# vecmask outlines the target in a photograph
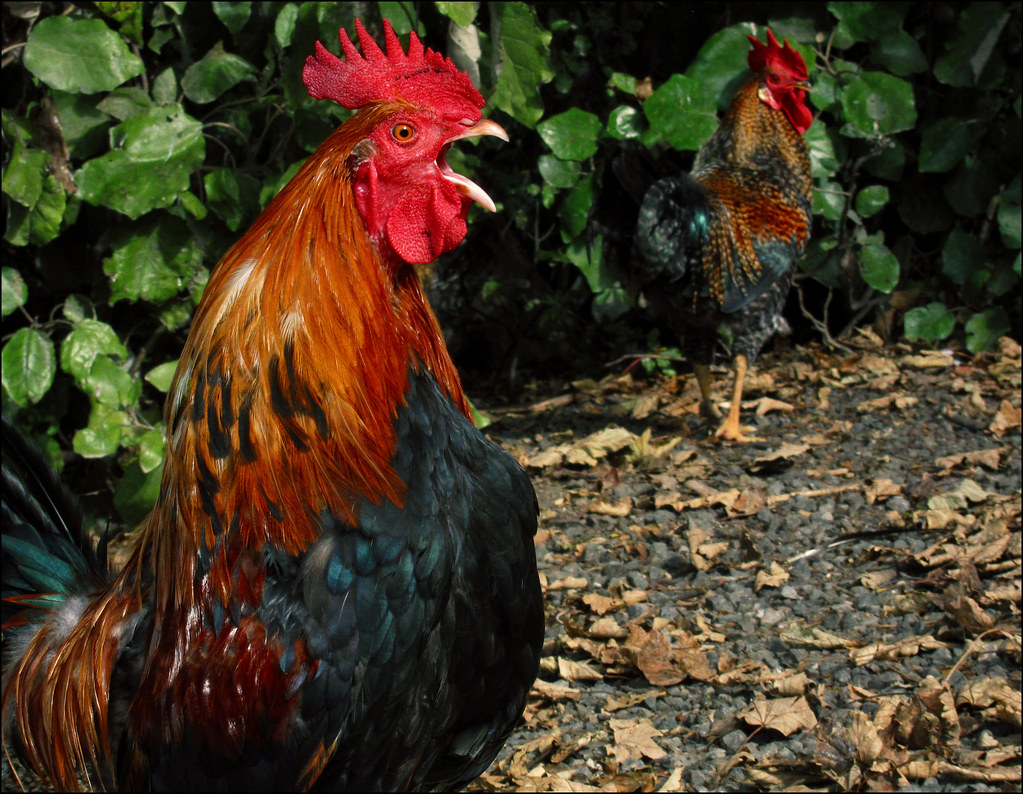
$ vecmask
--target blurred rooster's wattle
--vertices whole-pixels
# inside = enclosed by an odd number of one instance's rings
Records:
[[[732,353],[735,381],[729,413],[716,431],[716,437],[742,442],[747,439],[740,426],[740,405],[746,372],[770,334],[788,328],[781,315],[791,282],[791,272],[810,238],[812,186],[810,160],[802,136],[814,119],[805,103],[808,75],[803,58],[786,43],[781,47],[769,30],[767,45],[754,38],[747,62],[753,74],[738,90],[715,134],[699,149],[691,173],[665,177],[645,186],[635,232],[633,268],[652,313],[680,337],[687,356],[693,363],[702,396],[702,413],[715,418],[720,415],[711,398],[709,370],[720,324],[728,324],[733,336]],[[622,157],[615,167],[623,184],[636,184],[639,166]]]
[[[466,75],[412,34],[407,54],[385,21],[386,52],[356,21],[361,53],[341,30],[342,59],[318,43],[302,74],[312,97],[336,101],[357,112],[327,139],[215,268],[196,313],[166,404],[167,452],[159,498],[123,571],[111,574],[84,536],[73,500],[6,420],[4,425],[3,546],[5,613],[4,742],[56,788],[76,788],[84,775],[93,784],[132,789],[308,789],[388,790],[460,787],[486,770],[519,717],[538,668],[544,617],[533,546],[538,506],[529,480],[513,459],[479,432],[414,268],[459,245],[472,202],[495,209],[485,191],[447,165],[446,150],[459,139],[505,132],[480,114],[485,103]]]

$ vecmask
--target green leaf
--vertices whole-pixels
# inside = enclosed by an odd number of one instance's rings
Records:
[[[581,172],[581,164],[575,161],[561,160],[553,155],[541,155],[538,161],[538,169],[545,183],[551,187],[564,189],[573,187],[579,179]]]
[[[280,48],[284,49],[290,45],[292,40],[299,12],[298,6],[294,3],[289,2],[284,5],[279,12],[275,20],[274,27],[274,34],[275,40]]]
[[[111,279],[111,303],[124,299],[131,301],[146,300],[155,303],[161,303],[179,294],[202,262],[202,253],[198,243],[185,224],[173,217],[157,220],[147,220],[122,227],[112,236],[113,254],[104,261],[104,271]]]
[[[53,343],[48,336],[36,329],[23,327],[17,330],[5,344],[2,351],[2,383],[4,388],[15,403],[23,407],[39,401],[50,390],[56,370],[56,360]]]
[[[729,104],[738,86],[747,77],[747,56],[751,45],[746,36],[758,33],[756,27],[749,23],[741,23],[716,32],[702,45],[685,73],[685,77],[697,84],[709,100],[709,106],[703,110],[725,109]]]
[[[204,180],[209,208],[222,219],[231,231],[235,231],[245,222],[253,217],[258,210],[258,198],[260,186],[259,181],[250,175],[224,168],[212,171],[205,176]]]
[[[1006,6],[1000,3],[975,2],[970,4],[962,13],[957,28],[957,36],[948,46],[946,52],[935,62],[934,75],[941,82],[949,86],[967,87],[977,85],[991,58],[1003,30],[1011,17],[1011,13]]]
[[[87,162],[75,175],[82,197],[90,203],[109,207],[135,219],[155,208],[170,206],[189,185],[189,174],[200,166],[206,153],[201,123],[186,114],[178,105],[167,108],[154,107],[144,114],[127,120],[113,129],[111,135],[116,150]]]
[[[992,348],[999,338],[1008,334],[1011,330],[1011,325],[1005,310],[1000,307],[995,307],[979,313],[974,314],[966,324],[965,328],[967,333],[966,346],[971,353],[975,354]]]
[[[224,93],[249,77],[255,70],[253,66],[242,58],[224,51],[222,42],[217,42],[202,58],[187,69],[181,83],[183,92],[188,99],[199,104],[209,103],[217,99]]]
[[[122,519],[130,525],[136,525],[146,518],[153,507],[159,494],[163,468],[162,464],[148,473],[143,471],[138,461],[134,461],[126,467],[124,475],[118,484],[114,496],[114,504]]]
[[[50,157],[43,151],[36,149],[15,149],[12,153],[11,159],[3,175],[2,190],[15,201],[30,209],[38,202],[41,195]]]
[[[942,251],[942,273],[957,285],[964,285],[973,273],[984,266],[984,260],[983,249],[979,240],[958,228],[951,230]]]
[[[835,145],[828,128],[824,124],[816,123],[811,126],[803,136],[806,145],[811,159],[811,173],[814,178],[822,178],[834,175],[839,169],[841,162],[836,153]]]
[[[927,71],[928,62],[916,40],[909,34],[900,28],[883,34],[871,51],[871,57],[872,61],[898,76],[902,77]]]
[[[54,176],[47,174],[43,184],[43,191],[39,200],[29,214],[30,233],[29,238],[30,243],[37,246],[45,245],[55,239],[59,234],[67,203],[67,196],[60,184]]]
[[[85,319],[95,317],[95,309],[91,301],[87,298],[81,295],[71,294],[66,299],[63,306],[63,314],[71,323],[76,325]]]
[[[446,2],[439,0],[435,4],[436,8],[444,15],[461,27],[468,27],[476,20],[478,2]]]
[[[556,76],[549,63],[549,49],[553,35],[541,26],[533,8],[521,2],[509,2],[493,5],[492,10],[500,19],[500,40],[493,42],[497,53],[494,59],[500,66],[499,77],[488,102],[507,113],[527,127],[533,128],[543,115],[543,107],[539,92],[540,86],[551,81]]]
[[[959,165],[983,133],[976,123],[971,123],[955,117],[944,117],[924,127],[921,140],[919,164],[918,168],[921,173],[937,173],[946,172]]]
[[[613,72],[608,81],[609,85],[631,96],[635,95],[637,80],[633,75],[617,72]]]
[[[102,99],[97,105],[97,109],[112,116],[120,121],[124,121],[145,114],[151,110],[153,103],[149,95],[140,88],[132,86],[124,86],[113,91]]]
[[[888,293],[898,284],[900,268],[898,260],[892,252],[884,245],[875,243],[863,247],[860,252],[861,272],[864,280],[868,285],[881,292]]]
[[[882,72],[864,72],[852,79],[840,92],[840,99],[847,123],[843,133],[850,126],[864,137],[887,135],[912,128],[916,121],[916,111],[912,85],[906,81]]]
[[[142,472],[148,474],[160,466],[164,459],[165,440],[163,431],[157,429],[145,431],[139,441],[138,463]]]
[[[967,157],[944,183],[943,192],[949,204],[957,214],[968,217],[980,217],[986,214],[992,200],[997,194],[1005,177],[1003,170],[1004,164],[982,158]]]
[[[168,67],[155,78],[152,87],[152,97],[155,102],[162,105],[172,105],[177,101],[178,87],[176,76],[172,67]]]
[[[69,148],[69,153],[73,159],[87,159],[103,149],[107,142],[106,131],[110,124],[110,116],[98,109],[96,98],[92,96],[54,91],[52,95],[60,122],[62,134]]]
[[[137,405],[141,392],[141,383],[107,356],[97,356],[93,361],[82,385],[83,389],[100,404],[113,408],[131,408]]]
[[[998,223],[1003,242],[1006,247],[1017,249],[1021,247],[1021,179],[1018,173],[1012,182],[1001,195],[998,208]]]
[[[879,185],[873,185],[864,188],[859,191],[855,197],[854,206],[855,211],[862,217],[869,217],[875,214],[884,208],[889,203],[889,191],[887,187]]]
[[[252,2],[211,2],[214,13],[236,39],[250,18],[251,14]]]
[[[943,340],[951,334],[955,326],[955,316],[942,302],[932,302],[925,306],[915,307],[906,312],[904,319],[904,330],[906,338],[910,341],[921,339],[931,342]]]
[[[98,356],[113,356],[122,361],[127,361],[130,353],[118,337],[116,331],[107,323],[93,319],[84,319],[77,323],[70,333],[62,340],[60,357],[62,369],[73,376],[80,386],[85,387],[94,362]]]
[[[840,220],[845,210],[846,200],[843,187],[837,182],[828,181],[816,186],[813,195],[812,212],[814,216],[819,216],[831,221],[836,221]]]
[[[126,81],[143,73],[145,69],[142,60],[132,53],[122,38],[99,19],[86,19],[70,16],[52,16],[38,22],[31,30],[24,51],[24,64],[30,72],[52,88],[63,91],[91,94],[112,90]]]
[[[561,222],[560,232],[563,242],[569,242],[582,233],[585,228],[594,201],[592,173],[588,175],[579,181],[565,197],[559,210],[558,217]]]
[[[21,275],[14,267],[2,267],[2,316],[6,317],[26,302],[28,297],[28,289]]]
[[[644,117],[637,108],[629,105],[619,105],[610,112],[605,129],[608,135],[618,140],[638,138],[644,130]]]
[[[73,447],[76,452],[86,458],[98,458],[110,456],[117,452],[124,432],[131,422],[130,417],[122,411],[100,404],[94,404],[90,414],[88,426],[76,432],[73,441]]]
[[[170,388],[174,374],[177,368],[178,361],[174,360],[158,365],[145,374],[144,379],[160,391],[166,393]]]
[[[716,130],[718,123],[713,101],[705,94],[699,83],[686,76],[674,74],[665,84],[658,88],[644,104],[643,109],[653,131],[658,133],[676,150],[697,150]]]
[[[559,159],[581,161],[593,156],[597,150],[597,139],[601,130],[601,123],[595,114],[574,108],[545,120],[536,126],[541,138]]]
[[[829,12],[839,21],[835,33],[835,46],[845,49],[857,42],[873,41],[900,27],[909,3],[869,2],[830,2],[827,6]]]

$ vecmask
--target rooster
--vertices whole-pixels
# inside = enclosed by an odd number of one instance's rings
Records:
[[[751,36],[752,47],[747,60],[753,75],[739,88],[715,134],[698,151],[691,174],[661,178],[649,187],[642,200],[636,227],[633,263],[650,310],[683,340],[685,352],[693,363],[702,398],[701,411],[707,418],[720,419],[720,413],[712,401],[710,371],[718,326],[725,322],[732,329],[735,382],[729,411],[714,437],[741,442],[752,440],[740,425],[740,407],[745,376],[770,334],[787,328],[781,314],[791,282],[791,270],[806,246],[810,233],[812,185],[809,156],[802,135],[812,123],[812,114],[805,103],[809,75],[802,57],[786,43],[781,47],[769,30],[767,46]]]
[[[4,604],[19,611],[5,623],[4,740],[53,786],[68,789],[87,783],[138,789],[458,789],[486,770],[519,718],[537,670],[545,623],[533,544],[538,505],[528,477],[510,456],[480,433],[414,269],[460,244],[471,204],[496,209],[490,196],[445,161],[452,141],[487,135],[509,140],[500,125],[481,117],[484,101],[467,76],[411,33],[407,54],[385,21],[386,53],[356,20],[363,55],[341,29],[341,59],[318,43],[302,74],[310,95],[357,111],[325,141],[215,268],[196,313],[166,404],[167,455],[158,499],[122,572],[113,576],[84,536],[73,502],[31,449],[4,424]]]

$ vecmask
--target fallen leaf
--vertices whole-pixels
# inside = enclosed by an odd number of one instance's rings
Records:
[[[582,682],[585,681],[597,681],[602,680],[604,676],[598,671],[586,663],[567,659],[563,657],[558,657],[558,672],[561,677],[568,681]]]
[[[935,464],[943,470],[939,472],[939,476],[947,475],[955,466],[970,465],[982,465],[991,470],[997,470],[1000,465],[1000,459],[1003,452],[1007,451],[1007,448],[990,448],[940,457],[935,460]]]
[[[629,692],[621,695],[613,696],[609,696],[603,708],[604,710],[612,713],[616,711],[634,706],[649,700],[664,696],[668,693],[663,690],[656,690],[652,689],[642,692]]]
[[[847,737],[854,746],[857,761],[863,766],[868,768],[872,766],[875,761],[879,759],[884,750],[884,743],[877,728],[868,715],[858,711],[851,713],[851,722]]]
[[[943,369],[953,366],[955,362],[952,356],[942,351],[932,350],[923,351],[918,355],[913,355],[905,356],[899,359],[899,363],[905,366],[921,369]]]
[[[1021,426],[1021,408],[1013,406],[1007,399],[1003,399],[988,429],[992,433],[996,436],[1001,437],[1010,430]]]
[[[761,570],[757,572],[755,583],[754,592],[758,592],[762,587],[779,587],[790,579],[790,575],[778,562],[772,562],[769,571]]]
[[[621,602],[616,599],[596,593],[587,593],[582,600],[592,611],[599,615],[603,615],[610,611],[617,609],[621,606]]]
[[[609,720],[609,726],[613,729],[615,745],[613,750],[616,760],[621,764],[631,758],[639,760],[645,757],[652,760],[657,760],[665,756],[666,752],[655,743],[654,739],[663,735],[661,731],[655,728],[650,719],[641,719],[623,720],[613,719]]]
[[[874,643],[850,650],[850,658],[856,665],[861,666],[876,660],[891,660],[915,655],[922,652],[947,647],[945,643],[939,641],[931,635],[910,637],[891,643]]]
[[[860,413],[872,412],[892,407],[901,410],[916,404],[919,401],[917,397],[909,396],[900,393],[896,393],[861,402],[857,406],[857,411]]]
[[[613,617],[608,616],[599,619],[592,624],[587,632],[589,636],[599,639],[609,639],[611,638],[622,639],[628,636],[629,632],[623,627],[617,623]]]
[[[566,685],[556,683],[548,682],[538,678],[534,683],[533,687],[533,691],[548,699],[553,701],[566,700],[579,700],[582,695],[581,691]]]
[[[799,730],[816,728],[818,722],[805,696],[770,699],[757,698],[739,717],[751,726],[762,726],[776,731],[787,737]]]
[[[565,456],[565,461],[570,464],[592,466],[597,465],[599,459],[613,452],[617,452],[631,445],[636,436],[625,428],[612,426],[589,435],[572,446]]]
[[[556,580],[548,585],[547,590],[552,591],[570,589],[580,589],[585,588],[588,584],[588,580],[583,577],[567,577],[562,579]]]
[[[849,648],[858,645],[855,641],[849,640],[818,628],[808,628],[799,624],[791,624],[781,633],[781,639],[788,645],[825,649]]]
[[[630,514],[633,507],[633,503],[631,497],[623,497],[614,503],[610,503],[602,499],[591,503],[587,507],[587,512],[618,517],[623,517]]]
[[[765,396],[756,401],[755,415],[762,416],[772,411],[777,411],[790,412],[795,410],[795,406],[786,402]]]
[[[878,501],[883,501],[893,496],[900,494],[904,486],[896,483],[888,478],[876,478],[864,488],[867,504],[873,504]]]

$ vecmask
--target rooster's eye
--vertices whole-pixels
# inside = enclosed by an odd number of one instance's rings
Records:
[[[400,143],[409,143],[415,136],[415,131],[413,127],[408,124],[403,123],[399,123],[392,128],[392,135],[394,139]]]

